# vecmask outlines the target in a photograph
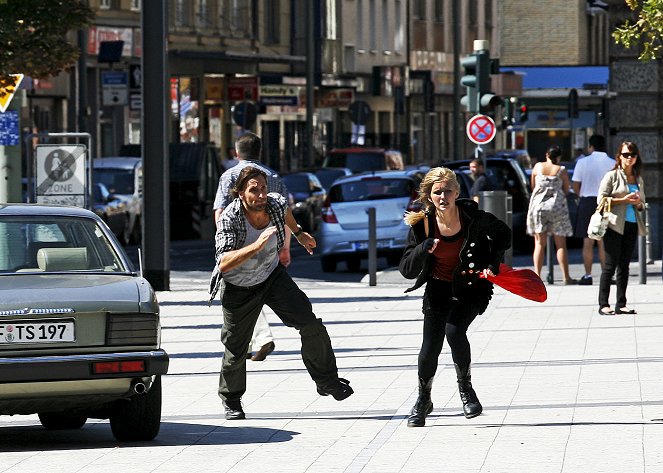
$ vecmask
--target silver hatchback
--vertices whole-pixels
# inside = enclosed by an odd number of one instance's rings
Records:
[[[376,208],[376,238],[378,256],[385,256],[389,265],[398,265],[406,244],[409,228],[403,221],[405,211],[419,209],[414,201],[417,196],[418,178],[405,171],[377,171],[340,178],[330,187],[327,198],[322,209],[322,220],[318,240],[318,247],[321,257],[321,264],[323,272],[334,272],[339,261],[344,261],[350,271],[358,271],[362,260],[368,257],[368,239],[369,231],[368,208]]]

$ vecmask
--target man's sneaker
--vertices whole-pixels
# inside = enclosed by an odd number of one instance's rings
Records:
[[[349,385],[349,381],[343,378],[338,378],[333,382],[325,386],[317,385],[317,391],[321,396],[325,396],[332,395],[336,401],[340,401],[345,399],[354,393],[353,389]]]
[[[243,410],[242,405],[240,400],[224,400],[223,403],[225,410],[225,416],[226,420],[240,420],[245,419],[245,414]]]
[[[580,285],[591,285],[593,284],[593,280],[591,275],[585,275],[581,277],[577,284]]]

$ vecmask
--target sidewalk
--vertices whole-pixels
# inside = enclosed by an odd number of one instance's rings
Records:
[[[276,338],[276,350],[264,363],[249,363],[248,391],[244,398],[246,421],[225,422],[215,390],[221,353],[218,338],[220,323],[219,306],[209,307],[184,302],[202,298],[200,291],[160,293],[164,308],[164,345],[174,358],[165,384],[164,425],[159,442],[178,445],[176,452],[164,453],[162,466],[153,471],[209,471],[208,455],[215,459],[212,471],[359,472],[463,471],[468,472],[663,472],[663,373],[661,308],[663,289],[657,261],[646,286],[637,284],[637,275],[631,278],[628,295],[639,315],[606,317],[597,315],[597,286],[548,285],[549,300],[542,304],[526,301],[498,289],[489,310],[474,322],[469,332],[473,351],[473,381],[484,407],[484,414],[470,421],[463,417],[448,347],[443,350],[433,390],[434,409],[425,428],[407,428],[405,419],[416,397],[416,364],[421,335],[421,290],[411,295],[402,294],[408,283],[393,270],[379,273],[377,287],[300,281],[301,288],[310,296],[317,314],[325,320],[337,354],[340,375],[349,379],[357,394],[342,402],[318,396],[299,359],[299,340],[294,331],[280,324],[272,313],[268,313]],[[179,445],[185,431],[189,446]],[[572,267],[575,276],[582,268]]]
[[[173,272],[170,291],[158,293],[162,309],[163,345],[171,356],[169,375],[165,376],[161,435],[152,443],[119,444],[113,440],[107,421],[90,421],[81,431],[45,432],[34,416],[0,417],[0,472],[111,472],[144,471],[170,473],[223,472],[497,472],[512,473],[663,472],[663,284],[658,260],[646,285],[639,285],[635,262],[627,296],[639,315],[603,317],[597,314],[597,286],[548,285],[548,301],[539,305],[497,289],[490,307],[470,327],[473,358],[473,383],[485,410],[481,416],[467,421],[463,416],[448,346],[444,347],[433,389],[434,410],[424,428],[407,428],[405,419],[416,398],[416,365],[421,336],[421,290],[404,295],[409,283],[392,270],[378,274],[378,286],[370,287],[366,282],[350,284],[297,280],[328,328],[337,357],[340,375],[350,380],[356,394],[341,403],[318,395],[300,360],[298,335],[268,311],[277,349],[263,362],[248,362],[248,390],[243,400],[247,420],[226,422],[216,390],[222,353],[219,337],[222,320],[219,305],[206,306],[207,272]],[[581,270],[574,266],[571,273],[577,277]]]

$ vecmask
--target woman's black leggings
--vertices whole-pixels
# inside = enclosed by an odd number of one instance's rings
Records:
[[[434,377],[438,364],[438,359],[442,349],[445,335],[449,344],[454,363],[461,367],[468,366],[471,362],[471,353],[469,341],[467,337],[467,329],[478,314],[479,306],[469,301],[452,299],[452,290],[450,282],[431,279],[427,284],[424,295],[423,304],[424,321],[423,334],[423,341],[418,360],[418,376],[423,379],[428,379]]]

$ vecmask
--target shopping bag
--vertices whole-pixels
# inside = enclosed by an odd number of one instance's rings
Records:
[[[480,274],[480,278],[485,278],[494,284],[514,294],[529,300],[539,302],[543,302],[547,300],[547,293],[545,285],[539,276],[533,271],[529,269],[515,269],[501,262],[499,269],[499,273],[495,276]]]
[[[599,203],[593,215],[591,216],[587,231],[587,234],[590,239],[601,240],[606,233],[609,223],[614,223],[616,220],[616,215],[611,212],[611,198],[604,196]]]

